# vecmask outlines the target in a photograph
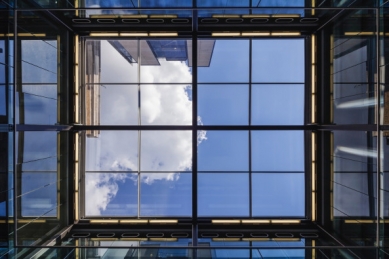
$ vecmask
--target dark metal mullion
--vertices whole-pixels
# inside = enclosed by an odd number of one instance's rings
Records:
[[[21,53],[21,45],[19,42],[17,35],[17,23],[18,13],[15,9],[14,14],[14,74],[13,103],[13,123],[14,127],[13,146],[14,150],[13,151],[13,178],[14,190],[13,194],[14,206],[14,216],[13,214],[14,222],[14,236],[13,234],[14,239],[13,241],[14,245],[18,245],[17,221],[17,217],[19,212],[19,207],[20,207],[18,199],[16,198],[20,190],[21,185],[19,180],[17,176],[21,168],[21,164],[17,167],[17,158],[23,160],[23,157],[22,157],[24,145],[21,145],[21,142],[16,141],[17,136],[16,125],[16,97],[18,84],[20,84],[21,76],[21,65],[19,61]],[[20,132],[17,137],[21,138],[24,137],[24,132]],[[17,150],[15,145],[19,144],[20,146]],[[19,158],[18,153],[22,155]],[[20,114],[20,108],[19,110],[19,116]]]
[[[196,130],[197,123],[198,109],[197,111],[198,103],[197,87],[198,81],[198,59],[198,40],[197,35],[192,36],[192,102],[192,246],[198,246],[198,224],[197,220],[198,214],[198,180],[197,151],[197,128]],[[197,11],[193,11],[193,29],[197,31]],[[197,4],[196,0],[193,0],[192,4],[195,8]],[[193,250],[193,256],[196,257],[197,255],[196,250]]]
[[[251,126],[251,119],[252,109],[251,111],[252,104],[251,106],[252,98],[252,39],[250,39],[249,42],[249,94],[248,99],[249,97],[248,106],[248,112],[249,110],[248,119],[248,125]],[[249,141],[248,145],[249,149],[249,162],[248,160],[249,166],[249,215],[250,217],[254,216],[252,214],[252,155],[251,134],[251,130],[249,130],[248,132],[249,134],[248,138],[249,137],[248,141]],[[252,253],[251,255],[250,253],[250,258],[252,255]],[[251,253],[251,249],[250,252]]]
[[[312,68],[312,37],[306,37],[304,40],[304,60],[305,64],[304,71],[304,78],[305,82],[304,87],[304,112],[303,117],[304,125],[307,125],[311,123],[311,109],[313,109],[311,99],[312,99],[312,95],[311,91],[312,87],[312,76],[311,72]],[[312,219],[312,180],[312,147],[311,149],[312,141],[312,136],[311,131],[305,130],[303,139],[304,143],[304,166],[305,196],[305,217]]]

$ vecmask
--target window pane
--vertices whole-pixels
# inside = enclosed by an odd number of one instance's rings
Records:
[[[141,131],[141,171],[189,171],[192,167],[192,135],[191,131]]]
[[[252,176],[252,206],[253,216],[274,217],[288,217],[299,216],[303,217],[305,213],[305,196],[304,173],[254,173]]]
[[[192,173],[171,173],[167,172],[165,173],[141,173],[141,216],[192,216]]]
[[[248,90],[248,85],[198,85],[198,114],[202,120],[198,122],[207,125],[248,125],[248,103],[249,95]]]
[[[293,85],[281,84],[272,84],[270,85],[252,85],[252,113],[251,123],[254,125],[304,125],[304,85],[300,84]]]
[[[301,172],[304,171],[304,131],[252,131],[252,171],[297,171]]]
[[[85,179],[85,214],[88,216],[97,216],[101,215],[108,216],[137,216],[138,211],[137,207],[138,201],[138,179],[137,174],[131,173],[88,173],[87,171]]]
[[[198,171],[248,171],[248,131],[207,131],[205,138],[198,146]]]
[[[183,40],[141,40],[140,43],[141,62],[140,79],[141,83],[192,83],[192,76],[188,64],[188,53],[191,52],[191,41]]]
[[[208,58],[211,58],[211,62],[209,66],[205,67],[198,67],[198,82],[243,82],[247,83],[249,80],[249,40],[216,40],[212,55]],[[208,48],[209,46],[205,44],[205,40],[203,44],[199,44],[198,49],[199,52],[205,51],[201,48]]]
[[[138,125],[138,115],[139,111],[138,100],[138,85],[111,85],[105,84],[103,85],[86,86],[86,92],[93,87],[98,87],[100,90],[100,106],[98,111],[100,116],[100,125]],[[86,111],[88,116],[89,112],[91,117],[95,111],[91,109]],[[92,123],[92,121],[87,119],[87,123]]]
[[[58,94],[57,89],[57,85],[53,84],[46,84],[42,85],[22,85],[22,92],[18,92],[17,97],[17,112],[18,114],[16,118],[19,124],[40,124],[53,125],[58,122],[57,117],[57,98]]]
[[[86,131],[86,171],[138,171],[138,131],[100,131],[94,132],[95,136],[88,137],[88,135],[93,133],[90,131]]]
[[[198,173],[198,216],[249,216],[249,191],[248,173]]]
[[[191,88],[189,85],[141,85],[141,125],[192,125],[192,111]]]
[[[57,216],[57,172],[48,172],[44,173],[30,172],[23,172],[21,181],[22,186],[21,193],[22,194],[21,199],[22,216],[25,217],[36,216],[34,217],[41,216],[45,217],[52,216]]]
[[[41,40],[22,40],[21,52],[22,58],[22,83],[57,83],[57,41],[53,40],[49,40],[45,41]]]
[[[88,83],[134,83],[138,82],[138,40],[88,40],[86,43],[86,79]]]
[[[290,39],[274,40],[267,39],[265,40],[253,40],[252,45],[252,82],[289,82],[304,83],[304,39]]]

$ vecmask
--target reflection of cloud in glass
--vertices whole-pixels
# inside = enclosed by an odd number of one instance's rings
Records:
[[[137,137],[119,137],[120,132],[101,132],[100,138],[87,138],[87,171],[115,171],[119,174],[98,173],[87,177],[85,185],[86,197],[86,215],[101,215],[102,211],[106,210],[109,203],[119,191],[118,182],[130,179],[137,182],[137,180],[117,171],[138,171],[140,165],[140,170],[152,172],[141,178],[142,182],[150,185],[157,180],[177,181],[180,177],[180,172],[191,170],[192,164],[192,131],[141,131],[141,143]],[[167,61],[163,59],[159,59],[160,66],[141,66],[141,78],[143,82],[147,80],[148,85],[141,85],[141,124],[162,125],[192,125],[192,101],[189,92],[191,87],[186,84],[192,82],[192,75],[186,63],[179,61]],[[138,96],[134,96],[134,90],[122,88],[121,93],[125,98],[117,98],[117,94],[111,96],[110,91],[106,91],[104,96],[106,104],[110,103],[117,108],[101,109],[101,118],[116,117],[108,119],[111,124],[132,124],[137,115],[138,111],[123,109],[119,107],[129,107],[128,102],[137,102]],[[113,65],[113,57],[123,60],[114,61],[118,64],[125,59],[117,56],[115,48],[102,41],[101,77],[104,82],[130,81],[137,77],[137,71],[129,66]],[[206,131],[199,131],[197,136],[198,145],[206,139]],[[140,145],[141,164],[138,166],[138,145]],[[123,122],[123,118],[132,118],[132,122]],[[129,135],[137,131],[122,133]],[[178,82],[185,83],[180,85],[172,84]],[[152,83],[164,83],[164,85],[156,85]],[[201,118],[197,117],[200,125],[201,125]]]

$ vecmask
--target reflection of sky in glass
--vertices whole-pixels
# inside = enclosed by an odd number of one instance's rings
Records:
[[[57,207],[57,172],[37,173],[39,172],[28,173],[30,172],[24,172],[21,179],[22,187],[21,193],[22,193],[21,201],[21,205],[22,210],[21,212],[22,216],[45,216],[43,217],[52,216],[56,216],[57,212],[56,205]]]

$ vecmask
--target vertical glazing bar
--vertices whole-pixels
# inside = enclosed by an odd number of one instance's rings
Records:
[[[380,117],[380,97],[381,93],[380,88],[380,9],[379,7],[375,9],[376,21],[376,54],[375,52],[376,58],[376,73],[377,73],[375,85],[376,89],[376,118],[377,136],[376,141],[377,139],[377,170],[376,174],[377,180],[376,178],[377,183],[376,188],[377,194],[377,220],[376,229],[377,227],[376,234],[376,246],[379,247],[381,246],[380,239],[380,227],[381,205],[381,150]],[[377,252],[377,259],[379,255]]]
[[[17,72],[18,74],[18,65],[17,58],[18,60],[17,27],[17,12],[15,9],[14,14],[14,46],[13,44],[14,51],[13,56],[14,54],[14,59],[13,63],[14,67],[13,74],[13,112],[12,110],[13,118],[12,122],[13,124],[13,162],[13,190],[14,188],[13,197],[14,205],[13,209],[14,227],[14,245],[17,245],[17,213],[18,203],[16,197],[17,193],[16,162],[17,153],[16,152],[16,115],[16,87],[19,82]]]
[[[140,197],[141,193],[141,177],[140,173],[141,167],[141,132],[139,129],[138,134],[138,170],[137,174],[138,184],[137,192],[138,190],[137,209],[137,217],[140,218],[140,205],[141,201]],[[138,42],[137,46],[138,62],[138,71],[137,69],[138,77],[138,125],[141,125],[141,91],[140,84],[141,70],[140,72],[141,66],[141,53],[140,48],[142,40],[137,40]]]
[[[192,246],[198,246],[198,231],[197,227],[198,205],[197,193],[198,189],[197,182],[198,178],[197,165],[197,131],[194,129],[197,124],[197,116],[198,98],[197,94],[198,72],[198,38],[196,33],[193,33],[192,40],[192,105]],[[193,11],[192,12],[192,32],[197,32],[198,26],[198,14],[196,9],[197,5],[197,0],[192,0]],[[193,248],[192,253],[193,258],[197,258],[197,250]]]
[[[248,154],[249,154],[249,182],[249,216],[252,217],[252,164],[252,156],[251,135],[251,129],[249,132],[249,140],[248,138],[249,143],[248,144],[249,150]],[[249,97],[248,106],[249,115],[248,113],[249,126],[251,126],[251,116],[252,110],[251,112],[251,107],[252,97],[251,99],[252,91],[252,39],[250,39],[249,42]]]

